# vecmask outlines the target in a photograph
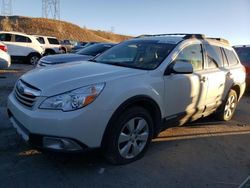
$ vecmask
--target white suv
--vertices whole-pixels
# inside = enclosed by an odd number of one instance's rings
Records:
[[[44,55],[60,54],[64,52],[65,53],[62,49],[62,48],[57,38],[48,36],[41,36],[35,35],[35,36],[40,43],[44,49],[45,50],[45,54]]]
[[[113,163],[122,164],[131,162],[142,157],[152,138],[156,137],[160,131],[170,126],[181,125],[187,122],[215,113],[219,119],[227,121],[231,119],[238,103],[245,90],[245,70],[234,51],[227,41],[220,39],[211,39],[199,34],[188,34],[182,35],[167,34],[163,35],[145,36],[132,39],[121,43],[105,52],[93,60],[83,63],[79,62],[48,68],[39,68],[22,76],[17,82],[14,90],[8,98],[8,112],[11,121],[23,138],[38,147],[48,149],[70,151],[82,151],[88,148],[102,148],[108,160]]]
[[[43,48],[41,46],[35,37],[23,33],[15,32],[9,32],[1,31],[0,34],[0,41],[2,41],[6,44],[8,48],[8,52],[13,60],[20,60],[25,61],[31,64],[37,64],[37,63],[42,56],[44,52]]]

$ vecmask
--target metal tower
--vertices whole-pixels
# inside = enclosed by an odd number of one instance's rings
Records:
[[[60,20],[60,0],[42,0],[42,17],[47,18],[51,18]]]
[[[2,0],[1,15],[6,16],[11,16],[12,14],[12,0]]]

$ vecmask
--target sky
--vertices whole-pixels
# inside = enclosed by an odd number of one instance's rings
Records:
[[[250,0],[61,0],[61,12],[60,16],[62,20],[74,23],[82,27],[85,26],[88,28],[109,31],[113,30],[116,33],[136,36],[142,34],[173,33],[202,33],[212,37],[220,37],[228,39],[232,45],[243,44],[250,44]],[[18,15],[36,17],[41,17],[42,13],[42,0],[13,0],[13,14]]]

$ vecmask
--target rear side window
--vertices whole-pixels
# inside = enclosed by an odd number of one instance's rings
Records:
[[[207,44],[204,45],[206,51],[207,63],[208,68],[212,68],[223,67],[223,59],[220,47],[215,46]]]
[[[38,37],[37,40],[38,40],[40,44],[45,44],[45,41],[43,37]]]
[[[197,44],[193,44],[195,45],[191,45],[183,49],[175,60],[176,61],[180,61],[188,63],[191,63],[193,67],[193,69],[197,71],[198,70],[202,70],[203,66],[203,61],[202,50],[201,45]]]
[[[224,66],[224,67],[228,67],[229,66],[226,55],[225,56],[225,52],[223,48],[221,48],[223,58]]]
[[[239,62],[236,56],[235,55],[235,54],[232,50],[224,49],[225,53],[226,54],[229,65],[232,66],[238,64]]]
[[[52,44],[59,45],[59,41],[57,39],[53,38],[48,38],[49,43]]]
[[[0,41],[10,42],[11,40],[11,36],[13,35],[9,34],[0,34]]]
[[[20,42],[27,43],[31,43],[31,42],[30,38],[20,35],[15,35],[15,42]]]

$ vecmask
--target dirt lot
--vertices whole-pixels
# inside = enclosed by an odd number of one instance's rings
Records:
[[[165,131],[158,138],[154,140],[144,158],[131,164],[123,166],[113,166],[108,164],[98,152],[90,152],[85,154],[73,155],[45,153],[38,152],[25,143],[16,135],[15,131],[11,126],[6,114],[6,100],[17,78],[32,67],[27,65],[22,65],[14,64],[12,69],[6,72],[0,71],[0,182],[0,187],[156,187],[238,187],[250,174],[250,99],[249,95],[244,96],[239,105],[233,120],[229,122],[219,122],[210,117],[188,125],[184,127],[172,128]],[[250,188],[250,182],[244,186]]]

